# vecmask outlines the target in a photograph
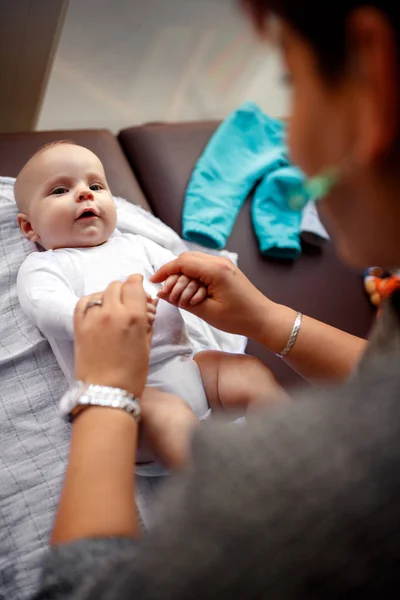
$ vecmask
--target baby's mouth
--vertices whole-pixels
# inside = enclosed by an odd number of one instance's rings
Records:
[[[85,209],[78,217],[76,220],[83,220],[92,218],[96,218],[98,216],[94,210],[92,209]]]

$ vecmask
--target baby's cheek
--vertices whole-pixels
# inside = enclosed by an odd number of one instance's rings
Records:
[[[117,225],[117,213],[115,205],[112,199],[111,199],[110,203],[108,203],[104,210],[105,220],[107,224],[107,228],[108,228],[110,232],[110,236],[115,229]]]
[[[71,213],[62,207],[58,207],[57,209],[51,210],[44,215],[43,216],[40,228],[42,240],[47,240],[49,244],[59,244],[67,246],[72,245],[74,236],[73,226],[74,222],[71,217]]]

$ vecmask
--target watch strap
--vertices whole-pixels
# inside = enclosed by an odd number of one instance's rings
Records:
[[[60,411],[63,418],[70,422],[83,410],[87,407],[91,406],[95,406],[119,409],[131,414],[134,419],[139,422],[141,413],[140,404],[137,398],[132,394],[122,389],[111,387],[92,384],[85,384],[82,382],[77,382],[75,389],[69,390],[63,397],[60,402]]]

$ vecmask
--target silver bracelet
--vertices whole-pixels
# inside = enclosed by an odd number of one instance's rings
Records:
[[[292,331],[287,344],[283,351],[277,354],[278,357],[283,358],[287,356],[295,345],[301,326],[303,317],[302,313],[298,312],[294,323]]]

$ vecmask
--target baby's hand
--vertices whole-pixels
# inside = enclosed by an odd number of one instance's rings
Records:
[[[147,300],[147,316],[148,318],[149,328],[152,328],[153,325],[155,320],[156,315],[156,311],[158,302],[158,298],[153,298],[147,293],[146,292]]]
[[[197,279],[192,279],[184,275],[171,275],[165,282],[161,290],[158,294],[158,297],[182,308],[185,308],[189,306],[196,306],[205,300],[207,296],[207,287]]]

